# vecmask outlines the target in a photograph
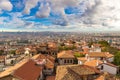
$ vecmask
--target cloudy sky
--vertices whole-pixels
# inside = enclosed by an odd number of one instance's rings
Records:
[[[0,0],[0,31],[4,30],[5,31],[93,31],[119,31],[120,29],[120,0]]]

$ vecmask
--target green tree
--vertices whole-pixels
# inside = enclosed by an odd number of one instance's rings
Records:
[[[92,44],[93,46],[93,43],[96,43],[91,40],[92,41],[88,42],[88,46],[91,47]]]
[[[60,46],[58,47],[59,51],[66,50],[72,50],[77,48],[73,45],[74,46]]]
[[[100,41],[97,43],[101,44],[102,47],[106,47],[111,45],[106,41],[104,40]]]
[[[109,53],[114,54],[118,52],[118,49],[110,46],[110,44],[106,41],[103,40],[98,42],[100,45],[101,43],[102,51],[103,52],[111,52]]]
[[[77,52],[73,54],[75,55],[74,56],[77,58],[79,57],[83,57],[86,56]]]
[[[1,56],[4,52],[4,50],[0,50],[0,54]]]
[[[119,65],[120,67],[120,51],[116,53],[114,57],[114,64]]]
[[[102,50],[102,52],[111,52],[109,53],[114,54],[118,52],[118,49],[113,47],[107,46],[108,47],[104,47]]]
[[[15,50],[11,50],[10,53],[11,54],[15,55]]]

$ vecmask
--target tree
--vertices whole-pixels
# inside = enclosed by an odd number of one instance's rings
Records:
[[[77,48],[73,45],[74,46],[60,46],[58,47],[59,51],[66,50],[72,50]]]
[[[102,52],[111,52],[109,53],[114,54],[118,52],[118,49],[110,46],[110,44],[106,41],[103,40],[98,42],[100,45],[101,43],[102,48]]]
[[[100,41],[97,43],[101,44],[102,47],[106,47],[111,45],[106,41],[104,40]]]
[[[96,43],[91,40],[88,44],[88,45],[90,48],[92,44],[93,46],[93,43]]]
[[[14,60],[11,60],[11,64],[14,64]]]
[[[114,57],[114,64],[119,65],[120,67],[120,51],[116,53]]]
[[[83,57],[86,56],[77,52],[73,54],[75,55],[74,56],[77,58],[79,57]]]
[[[11,50],[10,53],[11,54],[15,55],[15,50]]]
[[[114,54],[118,52],[118,49],[113,47],[107,46],[109,47],[104,47],[102,50],[102,52],[111,52],[109,53]]]
[[[0,54],[1,56],[4,52],[4,50],[0,50]]]

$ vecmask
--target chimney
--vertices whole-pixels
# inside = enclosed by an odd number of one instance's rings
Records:
[[[85,58],[88,59],[88,54],[87,55],[86,53]]]
[[[99,64],[98,60],[97,59],[96,66],[100,65]]]
[[[79,64],[82,65],[82,63],[83,62],[79,61]]]
[[[91,44],[91,48],[94,48],[93,44],[92,46]]]
[[[103,63],[107,63],[106,59],[105,61],[104,59]]]

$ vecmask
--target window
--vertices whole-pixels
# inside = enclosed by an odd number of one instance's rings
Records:
[[[72,63],[72,60],[70,60],[70,63]]]
[[[64,60],[64,63],[66,63],[66,60]]]
[[[103,64],[101,67],[101,70],[103,70],[104,66],[103,68]]]
[[[101,57],[100,60],[103,60],[105,58]]]
[[[67,63],[69,63],[69,60],[67,60]]]
[[[48,70],[51,70],[51,68],[48,68]]]
[[[120,73],[120,69],[118,69],[117,72],[118,75]]]

